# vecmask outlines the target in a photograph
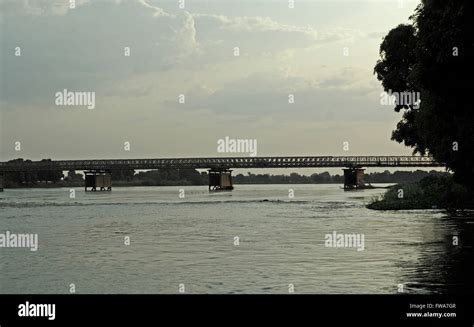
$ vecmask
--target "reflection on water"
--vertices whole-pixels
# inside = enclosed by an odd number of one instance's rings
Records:
[[[407,272],[402,278],[406,280],[407,286],[411,292],[419,293],[427,290],[433,293],[468,294],[474,293],[473,279],[474,273],[473,248],[474,230],[474,217],[457,217],[443,216],[441,219],[441,227],[437,232],[439,241],[434,244],[426,243],[420,244],[420,257],[419,262],[413,265],[409,264],[404,267]],[[414,273],[409,273],[412,269]]]
[[[111,193],[85,193],[77,188],[76,198],[70,199],[69,189],[47,189],[7,190],[0,194],[0,232],[39,233],[39,251],[33,252],[26,249],[0,248],[0,293],[68,293],[71,282],[75,284],[77,293],[177,293],[179,284],[184,284],[187,293],[288,293],[288,284],[293,284],[296,293],[396,293],[400,284],[410,293],[473,293],[471,278],[473,274],[472,254],[473,218],[452,218],[436,210],[419,211],[382,212],[367,210],[364,205],[383,190],[366,190],[354,192],[343,192],[338,185],[237,185],[233,192],[209,193],[206,187],[185,187],[185,199],[179,198],[179,187],[151,187],[117,188]],[[364,252],[353,248],[325,248],[325,235],[333,232],[365,234]],[[460,245],[453,245],[453,236],[458,236]],[[124,238],[130,236],[130,245],[124,245]],[[290,188],[294,190],[295,198],[288,197]]]

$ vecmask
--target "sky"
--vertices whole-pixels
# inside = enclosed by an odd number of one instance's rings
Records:
[[[380,1],[294,1],[293,9],[289,0],[217,0],[205,1],[189,0],[181,1],[129,0],[76,0],[72,9],[70,0],[1,0],[0,30],[0,76],[1,162],[17,158],[37,160],[45,158],[67,159],[145,158],[243,156],[249,155],[217,152],[217,141],[224,138],[257,140],[258,156],[327,155],[410,155],[412,150],[390,140],[391,133],[402,116],[380,102],[382,89],[373,72],[383,36],[399,24],[407,23],[419,1],[404,0]],[[57,105],[57,93],[65,90],[76,92],[94,92],[95,104],[93,109],[78,105]],[[288,103],[291,94],[295,103]]]

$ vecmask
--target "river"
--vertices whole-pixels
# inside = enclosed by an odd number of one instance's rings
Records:
[[[405,211],[374,211],[364,208],[370,199],[385,190],[379,189],[345,192],[337,185],[236,185],[233,192],[209,193],[206,186],[168,187],[117,187],[111,192],[84,192],[82,188],[75,189],[75,195],[67,188],[45,189],[6,189],[0,196],[0,233],[33,233],[38,235],[38,248],[35,252],[27,248],[0,248],[0,293],[69,293],[72,289],[77,293],[211,293],[306,293],[374,293],[393,294],[401,292],[426,294],[460,292],[472,293],[472,251],[473,219],[449,217],[437,210]],[[363,235],[364,247],[327,247],[326,236],[333,233]],[[453,244],[453,237],[457,237],[459,245]]]

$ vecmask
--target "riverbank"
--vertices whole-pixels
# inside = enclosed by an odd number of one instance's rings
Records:
[[[451,212],[470,210],[474,210],[474,195],[464,187],[454,181],[452,177],[429,176],[417,182],[397,184],[389,188],[387,192],[371,201],[366,207],[374,210],[403,210],[426,209],[444,209]]]

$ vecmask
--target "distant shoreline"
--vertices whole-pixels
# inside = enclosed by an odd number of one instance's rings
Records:
[[[205,172],[199,172],[194,169],[172,169],[170,170],[154,170],[143,172],[137,172],[133,170],[117,171],[112,174],[112,187],[166,186],[186,186],[209,185],[209,175]],[[53,188],[70,187],[79,188],[85,186],[84,175],[70,170],[65,177],[62,172],[11,173],[5,174],[3,183],[4,189],[23,188]],[[240,173],[232,176],[233,185],[264,185],[268,184],[281,185],[329,184],[344,185],[344,175],[332,175],[327,172],[315,173],[308,175],[301,175],[294,172],[287,175],[254,174],[249,172],[245,175]],[[403,171],[372,173],[365,174],[363,181],[367,187],[361,189],[380,188],[375,184],[390,184],[416,182],[428,176],[446,176],[450,174],[442,172],[417,170],[411,172]]]

